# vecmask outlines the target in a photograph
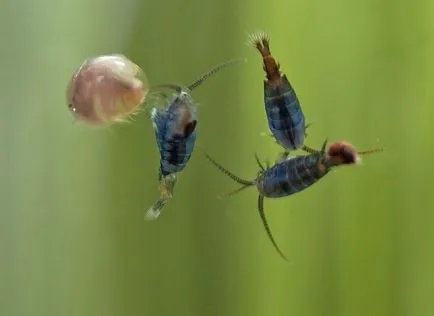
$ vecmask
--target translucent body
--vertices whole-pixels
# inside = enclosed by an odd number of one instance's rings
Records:
[[[218,65],[200,77],[187,87],[183,87],[178,85],[164,84],[159,87],[163,87],[175,89],[176,91],[172,98],[162,98],[167,100],[162,107],[159,98],[153,99],[153,94],[152,92],[146,106],[151,106],[151,118],[160,155],[159,182],[160,180],[160,199],[145,213],[145,219],[149,220],[153,220],[159,217],[168,200],[172,198],[173,190],[177,180],[178,174],[186,168],[194,150],[196,139],[197,115],[197,109],[194,100],[190,93],[207,79],[222,69],[241,60],[233,60]],[[163,92],[156,95],[165,96]]]
[[[181,172],[186,166],[190,158],[193,151],[196,138],[197,109],[187,92],[182,92],[169,102],[169,106],[165,109],[158,110],[157,107],[153,109],[151,115],[157,143],[160,153],[160,175],[164,177],[170,174]]]
[[[151,118],[160,155],[159,182],[160,199],[145,213],[145,220],[152,220],[159,217],[168,200],[172,198],[174,188],[178,177],[178,173],[184,170],[190,159],[195,145],[196,137],[197,112],[193,101],[187,93],[183,91],[169,101],[167,107],[161,109],[154,107],[151,112]]]
[[[74,74],[68,85],[67,94],[67,100],[69,108],[77,120],[93,126],[102,126],[117,122],[121,122],[126,121],[128,117],[136,113],[141,104],[144,102],[149,90],[147,78],[141,68],[123,55],[118,54],[95,57],[85,61]]]

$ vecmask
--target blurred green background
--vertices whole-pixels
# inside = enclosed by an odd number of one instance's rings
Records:
[[[434,315],[434,237],[433,102],[434,9],[432,1],[386,1],[368,0],[294,1],[201,0],[183,1],[102,1],[55,1],[5,0],[0,5],[1,64],[0,83],[1,158],[0,163],[0,316],[174,315],[181,316],[380,315]],[[289,265],[277,255],[263,230],[256,208],[256,193],[254,188],[225,201],[216,200],[217,194],[237,187],[196,151],[176,187],[175,195],[158,221],[144,222],[144,211],[158,198],[157,183],[158,155],[150,120],[142,115],[135,123],[97,129],[73,122],[65,101],[65,88],[74,70],[89,56],[122,52],[142,66],[152,84],[172,82],[187,84],[214,65],[232,58],[246,57],[248,62],[223,70],[193,94],[201,105],[198,143],[218,161],[244,178],[253,178],[258,170],[252,154],[256,151],[264,159],[274,159],[281,149],[260,132],[268,131],[262,101],[262,68],[260,55],[246,45],[247,33],[263,28],[270,33],[272,50],[296,89],[310,123],[308,145],[318,147],[324,139],[352,141],[360,150],[384,145],[386,152],[364,158],[363,166],[338,169],[312,188],[288,199],[266,200],[265,208],[276,239],[293,264]]]

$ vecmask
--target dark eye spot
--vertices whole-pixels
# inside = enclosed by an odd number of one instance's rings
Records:
[[[356,156],[353,151],[349,148],[343,148],[341,155],[343,162],[343,163],[347,164],[351,164],[356,162]]]
[[[189,137],[194,131],[196,127],[197,123],[197,121],[195,120],[191,122],[186,125],[184,129],[184,137]]]

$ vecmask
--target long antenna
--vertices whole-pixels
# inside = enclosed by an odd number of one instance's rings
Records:
[[[235,59],[227,61],[216,66],[212,69],[207,72],[197,79],[191,84],[188,87],[189,90],[192,91],[198,87],[200,85],[207,79],[222,69],[230,65],[241,62],[241,61],[245,61],[245,59],[238,58],[240,59]]]
[[[384,148],[380,147],[381,148],[376,148],[360,151],[356,152],[360,155],[366,155],[384,151]],[[310,147],[306,145],[303,145],[302,150],[310,154],[320,153],[321,151]]]
[[[280,255],[284,260],[288,261],[288,260],[284,254],[280,249],[272,234],[265,215],[264,208],[264,196],[260,195],[258,197],[258,210],[264,227],[266,231],[268,236],[272,243],[274,247]]]
[[[226,67],[231,65],[242,61],[246,61],[246,59],[244,59],[238,58],[240,59],[235,59],[227,61],[216,66],[212,69],[207,72],[197,79],[191,84],[187,87],[187,90],[191,92],[191,91],[195,89],[202,84],[205,80],[209,78],[216,73]],[[168,84],[159,84],[152,87],[153,91],[155,89],[162,88],[166,88],[175,90],[178,94],[182,92],[185,88],[184,89],[182,85],[176,84],[166,83]]]
[[[218,163],[209,155],[204,151],[204,153],[207,159],[218,168],[218,169],[229,177],[236,182],[245,186],[252,186],[256,184],[256,182],[254,181],[245,180],[235,175],[231,172]]]

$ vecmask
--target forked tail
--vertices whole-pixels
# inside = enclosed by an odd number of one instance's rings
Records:
[[[148,221],[157,219],[161,214],[163,210],[163,209],[169,200],[171,198],[160,198],[157,202],[152,205],[151,208],[148,209],[145,214],[144,219]]]
[[[269,43],[270,42],[269,35],[263,31],[259,31],[249,35],[249,44],[257,49],[261,55],[263,59],[263,68],[266,74],[267,80],[270,82],[280,82],[282,75],[280,71],[280,66],[271,53]]]
[[[162,177],[160,181],[160,197],[146,212],[144,218],[146,220],[154,220],[158,218],[161,214],[164,208],[168,201],[172,198],[173,194],[173,190],[177,180],[176,174],[172,174],[165,177]]]

